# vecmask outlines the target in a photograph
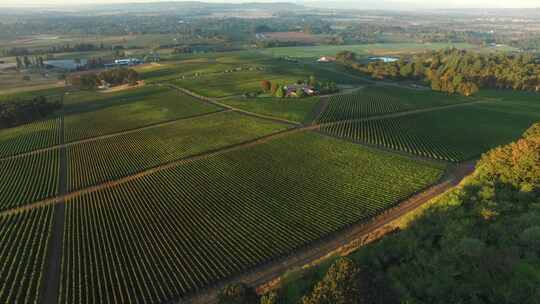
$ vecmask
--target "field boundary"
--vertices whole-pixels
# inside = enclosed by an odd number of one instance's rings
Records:
[[[226,284],[242,282],[256,288],[276,279],[291,269],[297,269],[340,251],[340,249],[368,238],[372,233],[420,207],[431,200],[458,185],[463,179],[474,171],[475,160],[450,167],[439,182],[415,194],[391,208],[387,209],[380,214],[366,221],[354,224],[339,231],[317,240],[287,256],[273,261],[226,280],[220,282],[185,298],[167,302],[168,303],[195,304],[213,304],[217,302],[217,294]]]

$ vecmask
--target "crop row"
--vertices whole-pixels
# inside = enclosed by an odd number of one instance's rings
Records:
[[[56,118],[23,125],[17,127],[0,130],[0,158],[40,149],[59,144],[61,139],[61,134],[60,130],[61,126],[61,118]]]
[[[60,155],[57,149],[11,159],[0,160],[0,192],[0,210],[4,210],[57,195],[59,188],[59,161]]]
[[[68,184],[69,190],[75,190],[125,176],[172,161],[185,157],[239,143],[283,130],[285,126],[231,112],[217,113],[211,117],[203,117],[178,121],[173,124],[87,143],[70,146],[67,151],[69,165],[68,176]]]
[[[47,246],[49,238],[53,216],[53,211],[52,207],[46,207],[19,214],[0,217],[0,303],[38,303],[39,299],[43,273],[47,251]]]
[[[364,118],[380,114],[398,112],[407,109],[397,100],[385,95],[371,95],[361,92],[359,93],[344,95],[338,95],[330,98],[327,107],[319,119],[319,123],[323,123]]]
[[[82,139],[94,137],[137,128],[162,122],[218,111],[218,107],[208,104],[203,103],[190,96],[180,93],[175,90],[159,90],[155,93],[147,96],[142,96],[139,100],[135,100],[125,104],[121,104],[91,111],[67,115],[65,118],[65,141],[70,142]]]
[[[290,253],[296,249],[356,222],[366,220],[437,180],[442,172],[442,168],[394,155],[378,152],[314,133],[303,133],[271,141],[254,147],[193,162],[162,171],[116,186],[74,198],[68,202],[60,299],[59,303],[158,303],[172,300],[203,288],[219,280]]]

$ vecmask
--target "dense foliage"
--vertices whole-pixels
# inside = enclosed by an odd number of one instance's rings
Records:
[[[43,96],[37,96],[28,100],[16,100],[0,103],[0,128],[7,128],[30,122],[44,118],[58,110],[62,105],[61,101],[57,100],[50,100]]]
[[[66,80],[70,85],[81,89],[88,90],[94,89],[99,86],[104,85],[108,85],[115,86],[125,84],[129,84],[133,85],[138,81],[139,77],[138,73],[135,70],[126,68],[118,68],[104,71],[99,73],[87,73],[80,75],[71,76]]]
[[[477,92],[479,88],[500,88],[533,91],[540,91],[540,66],[532,54],[518,54],[520,55],[498,53],[490,54],[485,54],[455,49],[444,50],[427,52],[393,62],[374,61],[367,64],[359,64],[348,58],[342,61],[349,63],[350,67],[368,74],[377,79],[410,79],[427,81],[433,90],[445,92],[452,94],[457,93],[468,96]]]

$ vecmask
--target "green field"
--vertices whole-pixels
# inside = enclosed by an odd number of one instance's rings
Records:
[[[61,303],[122,302],[165,302],[198,290],[216,281],[288,253],[313,241],[356,222],[366,220],[437,180],[442,175],[442,168],[431,164],[376,151],[313,133],[302,133],[272,141],[247,149],[193,162],[137,179],[115,187],[74,198],[66,205],[67,211],[61,294]]]
[[[59,144],[61,140],[61,134],[60,130],[61,126],[61,118],[47,120],[31,123],[12,128],[0,129],[0,158],[40,149]]]
[[[0,303],[38,303],[40,294],[42,291],[42,277],[45,266],[46,251],[52,225],[53,211],[52,207],[45,207],[16,215],[0,217]]]
[[[522,105],[492,102],[483,104],[465,105],[461,107],[399,117],[376,120],[343,122],[323,127],[323,132],[352,140],[431,158],[452,161],[459,161],[475,157],[496,146],[510,142],[515,139],[534,122],[540,120],[540,111],[522,111]]]
[[[287,129],[287,126],[245,116],[232,112],[225,112],[204,117],[181,120],[171,124],[91,142],[78,144],[69,147],[67,151],[69,168],[68,177],[68,189],[75,190],[133,174],[142,170],[192,155],[244,142]]]
[[[423,44],[417,43],[381,43],[377,44],[340,45],[300,46],[302,47],[287,47],[271,48],[260,51],[264,54],[281,57],[285,56],[301,58],[312,58],[324,56],[334,56],[341,51],[352,51],[360,55],[383,55],[389,53],[398,53],[415,52],[427,50],[444,49],[444,48],[455,47],[461,49],[465,49],[474,48],[475,46],[465,43],[456,43],[452,44],[446,43],[427,43]]]
[[[12,159],[0,160],[0,190],[0,210],[5,210],[57,195],[59,188],[59,168],[60,160],[59,149],[42,152]]]
[[[429,91],[414,90],[402,88],[386,86],[370,86],[349,95],[340,95],[331,97],[325,110],[318,119],[319,123],[323,123],[356,119],[361,119],[384,114],[394,113],[417,109],[427,108],[476,101],[477,99],[458,96],[449,96],[445,94]]]
[[[159,89],[153,94],[144,96],[128,103],[115,106],[109,106],[99,110],[77,114],[67,115],[65,118],[65,140],[68,142],[137,128],[162,122],[170,121],[218,111],[221,109],[216,106],[206,104],[194,98],[170,89]]]
[[[313,118],[313,112],[320,100],[318,97],[297,99],[293,98],[262,98],[244,98],[240,97],[219,101],[225,104],[244,110],[260,114],[282,118],[292,121],[303,123],[310,122]]]

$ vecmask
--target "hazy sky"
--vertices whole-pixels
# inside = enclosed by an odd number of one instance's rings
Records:
[[[370,0],[337,0],[333,1],[317,0],[312,0],[318,2],[316,6],[322,6],[321,4],[336,2],[346,2],[349,7],[353,5],[358,8],[368,8],[373,7],[373,3],[376,2],[378,7],[400,7],[409,6],[413,8],[511,8],[540,7],[540,0],[380,0],[376,1]],[[0,0],[0,6],[59,6],[83,4],[100,4],[115,3],[138,2],[155,2],[161,0],[66,0]],[[234,1],[218,0],[206,0],[206,2],[265,2],[292,2],[305,3],[309,4],[310,0],[278,0],[274,1],[270,0],[238,0]],[[330,3],[329,6],[335,6]]]

